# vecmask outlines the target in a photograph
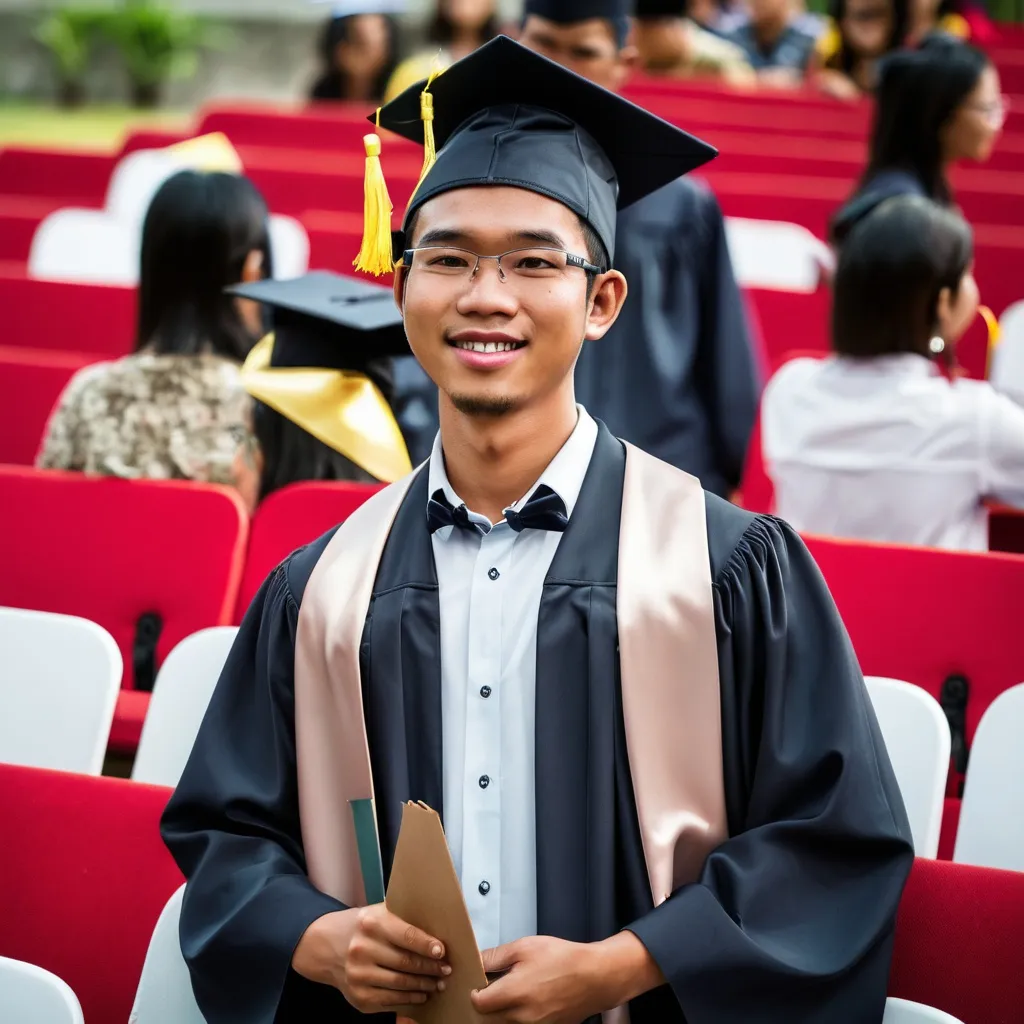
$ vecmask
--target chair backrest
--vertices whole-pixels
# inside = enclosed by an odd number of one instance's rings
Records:
[[[1024,1003],[1024,971],[1020,971],[1021,951],[1024,947],[1024,873],[989,869],[919,858],[915,861],[900,904],[888,994],[938,1008],[969,1024],[1019,1024]]]
[[[32,241],[27,270],[31,277],[54,281],[134,286],[138,279],[140,232],[136,226],[122,223],[102,210],[63,208],[47,216],[38,227]]]
[[[5,328],[3,340],[5,345],[31,349],[51,349],[96,353],[96,357],[120,357],[131,351],[135,332],[136,290],[118,286],[73,284],[0,274],[0,309],[4,310]]]
[[[291,485],[271,494],[259,506],[253,518],[251,540],[236,612],[236,621],[240,621],[263,581],[276,566],[293,551],[314,540],[328,530],[342,522],[371,495],[380,489],[380,485],[336,482],[305,482]]]
[[[950,754],[950,731],[948,722],[938,702],[921,688],[902,681],[880,677],[867,677],[866,684],[907,811],[917,856],[934,858],[938,851]]]
[[[78,996],[87,1021],[114,1024],[128,1019],[152,930],[165,903],[183,879],[160,838],[158,824],[171,790],[125,780],[0,765],[0,814],[4,837],[0,850],[0,955],[39,965],[64,979]],[[0,999],[0,1019],[6,1020],[4,1003]]]
[[[0,661],[3,665],[3,685],[0,689],[0,762],[94,774],[101,773],[122,675],[122,655],[107,630],[83,618],[0,606]]]
[[[32,466],[39,450],[49,416],[66,385],[75,372],[97,358],[86,354],[53,352],[12,347],[0,347],[0,463]]]
[[[997,389],[1009,393],[1019,400],[1024,397],[1024,301],[1019,301],[1008,307],[1000,318],[1001,340],[992,353],[989,377],[991,382]]]
[[[275,278],[285,280],[301,276],[309,270],[310,248],[310,240],[305,229],[298,219],[283,215],[272,215],[269,220],[269,234],[272,257],[273,274]]]
[[[54,974],[34,965],[0,956],[0,1006],[3,1010],[3,1019],[13,1022],[30,1022],[34,1024],[84,1024],[82,1010],[77,998],[69,986]]]
[[[159,917],[148,948],[142,974],[128,1024],[206,1024],[193,995],[189,972],[181,952],[178,927],[184,889],[183,885],[171,897]]]
[[[958,685],[955,676],[967,680],[966,737],[970,741],[983,713],[1000,693],[1024,679],[1024,647],[1019,640],[1019,597],[1024,591],[1024,557],[1006,554],[957,552],[810,536],[804,537],[833,595],[865,674],[902,679],[921,687],[946,706]]]
[[[963,1022],[949,1014],[935,1008],[911,1001],[891,997],[887,999],[882,1024],[965,1024]]]
[[[816,291],[824,273],[834,269],[834,257],[827,245],[803,226],[784,222],[727,217],[725,224],[728,245],[738,283],[744,287],[766,288],[807,293]]]
[[[1019,684],[999,695],[986,711],[976,732],[968,767],[953,860],[963,863],[1024,871],[1024,684]]]
[[[132,770],[132,778],[142,782],[173,787],[177,785],[231,646],[237,633],[237,626],[219,626],[202,630],[182,640],[170,653],[159,670],[144,724]]]

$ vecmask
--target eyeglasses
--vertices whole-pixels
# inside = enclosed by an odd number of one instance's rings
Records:
[[[461,279],[472,279],[476,275],[483,260],[495,260],[500,281],[505,282],[510,279],[520,281],[560,279],[571,269],[579,269],[588,274],[602,274],[604,270],[579,256],[560,249],[539,247],[515,249],[496,256],[482,255],[463,248],[444,246],[407,249],[403,254],[403,265],[426,274]]]
[[[990,125],[996,128],[1000,128],[1004,125],[1010,109],[1010,97],[1002,95],[995,100],[968,104],[968,109],[973,110],[981,114]]]

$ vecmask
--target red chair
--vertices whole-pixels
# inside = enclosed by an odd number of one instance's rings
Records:
[[[60,199],[60,204],[101,208],[116,160],[114,155],[11,146],[0,149],[0,195],[44,196]]]
[[[75,372],[95,359],[89,354],[42,351],[0,347],[0,463],[32,465],[38,452],[48,418],[66,384]]]
[[[961,734],[970,743],[982,714],[1000,693],[1024,680],[1024,645],[1020,641],[1019,605],[1024,589],[1024,557],[1006,554],[957,552],[810,536],[804,537],[822,572],[848,630],[864,674],[887,676],[916,683],[949,707],[959,704],[955,693],[963,688],[956,678],[966,679],[965,722]]]
[[[81,1002],[87,1024],[126,1024],[153,928],[166,901],[183,879],[159,837],[158,822],[171,790],[123,780],[0,765],[0,817],[5,835],[0,850],[0,955],[34,963],[58,975],[72,987]]]
[[[336,482],[305,482],[291,485],[270,495],[258,508],[252,522],[251,539],[235,613],[235,621],[240,622],[253,598],[270,572],[293,551],[312,541],[343,521],[382,485]]]
[[[34,349],[53,349],[95,353],[99,356],[118,357],[131,352],[135,332],[136,293],[134,289],[118,286],[75,284],[31,279],[21,275],[0,272],[0,307],[4,315],[4,345]]]
[[[0,466],[0,505],[4,510],[4,529],[0,535],[0,604],[84,616],[107,628],[117,642],[124,658],[125,675],[109,742],[115,752],[132,752],[137,745],[150,695],[136,685],[152,686],[152,671],[181,639],[204,627],[232,623],[248,535],[248,515],[238,496],[231,489],[187,482],[127,480]]]
[[[918,859],[914,865],[899,908],[889,994],[930,1005],[947,1012],[968,1024],[1019,1024],[1024,1018],[1024,972],[1021,967],[1024,944],[1024,873]]]

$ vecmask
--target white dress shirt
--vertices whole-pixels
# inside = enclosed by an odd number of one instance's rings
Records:
[[[485,516],[469,511],[476,531],[447,526],[433,533],[432,544],[439,586],[442,696],[443,808],[446,837],[481,950],[536,933],[535,718],[536,641],[542,587],[562,533],[529,529],[516,534],[504,520],[493,526]],[[597,423],[579,406],[576,428],[538,480],[513,508],[518,512],[539,484],[546,484],[561,497],[571,517],[597,440]],[[448,483],[439,434],[430,459],[428,483],[431,496],[440,488],[454,508],[464,504]]]
[[[777,513],[802,532],[965,550],[987,550],[987,517],[982,501],[989,498],[1024,507],[1024,409],[983,381],[964,379],[949,382],[928,359],[912,353],[863,360],[835,357],[822,360],[800,358],[784,365],[767,385],[762,402],[762,441],[767,471],[774,481]]]

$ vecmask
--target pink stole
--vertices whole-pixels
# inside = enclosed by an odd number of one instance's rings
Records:
[[[696,479],[627,444],[616,592],[623,716],[637,812],[654,905],[659,906],[675,889],[696,879],[709,852],[726,838],[718,662],[703,490]],[[359,649],[378,565],[395,517],[412,481],[411,475],[375,494],[339,527],[311,574],[300,608],[295,653],[295,718],[300,815],[308,872],[317,887],[350,906],[364,905],[365,899],[349,801],[374,797],[362,701]],[[624,1008],[605,1015],[607,1024],[625,1019]]]

